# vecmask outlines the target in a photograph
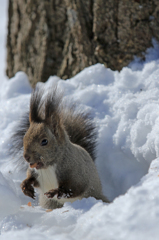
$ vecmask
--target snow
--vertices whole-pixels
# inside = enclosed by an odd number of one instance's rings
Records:
[[[10,136],[13,131],[14,127],[24,110],[28,109],[31,90],[26,74],[19,71],[11,81],[4,80],[0,93],[1,98],[0,105],[0,173],[0,191],[1,195],[0,206],[0,223],[1,239],[44,239],[51,239],[53,235],[57,239],[136,239],[136,235],[140,239],[158,239],[159,232],[158,227],[159,203],[158,189],[159,181],[159,91],[158,81],[159,73],[158,69],[159,65],[159,59],[145,61],[141,70],[134,70],[132,66],[136,64],[136,60],[128,67],[123,68],[121,72],[113,71],[107,69],[100,63],[85,69],[74,77],[66,81],[60,80],[57,76],[50,77],[46,83],[38,83],[45,88],[46,96],[54,83],[58,83],[59,86],[64,93],[67,100],[72,101],[77,101],[80,107],[91,112],[98,129],[98,144],[96,165],[101,179],[104,193],[113,203],[107,204],[103,203],[92,198],[65,204],[63,208],[54,210],[49,212],[39,207],[37,201],[31,200],[33,208],[26,205],[31,199],[23,195],[19,186],[26,173],[18,168],[8,154],[8,148],[11,144]],[[154,48],[158,51],[158,44]]]
[[[47,239],[89,239],[132,240],[137,239],[143,240],[147,239],[157,240],[159,235],[158,221],[159,217],[159,196],[158,192],[159,180],[159,59],[159,44],[153,39],[153,48],[148,49],[145,62],[135,58],[133,62],[127,67],[123,68],[120,72],[107,69],[100,63],[85,69],[74,77],[64,81],[55,76],[51,76],[46,83],[39,83],[40,87],[45,87],[46,96],[50,90],[53,84],[57,83],[62,91],[64,91],[65,99],[71,101],[77,101],[80,109],[81,108],[91,112],[98,129],[98,141],[96,165],[101,179],[104,194],[112,201],[109,205],[93,198],[79,200],[72,203],[66,203],[63,208],[47,212],[39,206],[37,200],[32,200],[24,195],[20,188],[20,183],[26,178],[26,172],[20,169],[13,159],[7,154],[12,143],[10,137],[20,117],[29,107],[30,94],[32,90],[28,81],[26,74],[22,72],[18,72],[9,82],[4,75],[1,80],[0,97],[0,218],[0,239],[16,240],[21,239],[25,240],[30,239],[36,239],[40,240]],[[1,55],[0,62],[4,62],[4,57]],[[32,206],[26,205],[31,200]],[[0,69],[0,74],[2,74],[2,69]],[[3,50],[4,46],[0,45]]]

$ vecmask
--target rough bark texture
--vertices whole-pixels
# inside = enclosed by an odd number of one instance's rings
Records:
[[[153,36],[159,41],[159,0],[40,0],[9,0],[9,17],[7,47],[8,51],[7,58],[7,74],[10,78],[19,70],[26,72],[33,87],[37,81],[46,81],[50,75],[57,75],[64,79],[69,78],[73,76],[84,68],[98,62],[103,63],[108,67],[114,70],[120,70],[129,63],[133,59],[134,55],[144,58],[144,51],[151,46]]]

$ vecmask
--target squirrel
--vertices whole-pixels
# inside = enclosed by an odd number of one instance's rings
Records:
[[[39,193],[39,205],[47,209],[61,208],[65,202],[73,202],[78,199],[93,197],[108,203],[107,197],[103,195],[101,183],[98,174],[94,161],[95,161],[95,154],[97,131],[95,126],[89,114],[77,109],[77,105],[68,103],[64,104],[63,94],[55,86],[51,92],[45,97],[44,90],[41,88],[37,88],[32,92],[30,102],[30,112],[25,113],[20,123],[18,128],[12,137],[15,149],[12,151],[15,155],[23,149],[23,157],[29,166],[27,170],[27,177],[21,184],[21,188],[23,193],[31,198],[35,199],[35,193],[34,188],[37,188]]]

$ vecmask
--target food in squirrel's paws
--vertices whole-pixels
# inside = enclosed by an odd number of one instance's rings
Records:
[[[30,164],[30,168],[36,168],[37,167],[37,163],[33,163],[35,164]]]

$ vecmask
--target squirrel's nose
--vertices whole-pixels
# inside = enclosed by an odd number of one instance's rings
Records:
[[[26,161],[29,161],[30,160],[30,156],[26,154],[24,154],[24,159],[25,157]]]

